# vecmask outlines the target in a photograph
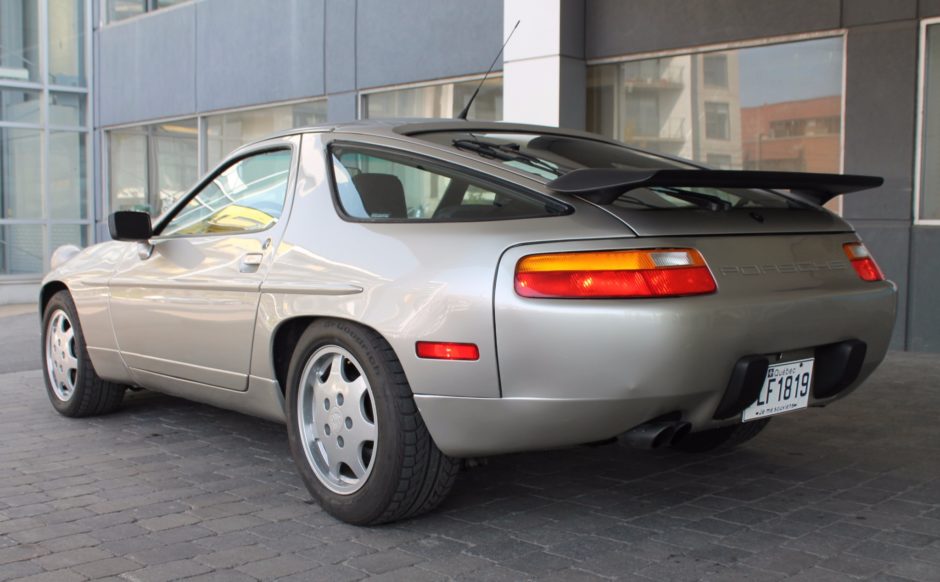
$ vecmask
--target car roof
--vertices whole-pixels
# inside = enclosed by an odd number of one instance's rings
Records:
[[[453,131],[488,131],[530,133],[563,135],[607,142],[618,145],[624,145],[599,135],[579,130],[519,123],[452,119],[412,118],[390,118],[386,119],[371,119],[332,124],[326,124],[290,129],[267,136],[252,143],[258,143],[267,140],[308,133],[340,132],[382,136],[412,137],[426,133]]]

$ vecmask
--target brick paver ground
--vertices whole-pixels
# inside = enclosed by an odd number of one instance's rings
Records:
[[[37,370],[0,375],[0,578],[63,582],[113,577],[126,580],[356,580],[369,577],[379,580],[782,580],[940,580],[940,356],[893,354],[872,380],[852,397],[829,408],[775,419],[759,438],[737,451],[707,456],[635,451],[619,444],[503,457],[462,473],[452,497],[433,515],[391,526],[363,529],[339,523],[311,503],[289,458],[285,432],[279,425],[163,396],[136,393],[116,415],[76,421],[59,417],[48,403]]]

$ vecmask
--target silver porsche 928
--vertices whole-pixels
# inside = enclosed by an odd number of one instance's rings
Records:
[[[290,131],[237,150],[154,223],[145,213],[122,211],[110,215],[111,243],[58,249],[41,291],[43,369],[51,404],[66,417],[114,411],[128,386],[142,387],[286,423],[292,455],[309,490],[328,512],[352,524],[373,524],[402,519],[430,510],[449,492],[462,458],[582,444],[621,436],[632,445],[702,451],[740,443],[756,435],[774,415],[827,404],[855,389],[884,359],[895,316],[896,293],[849,224],[820,206],[835,195],[879,186],[879,177],[714,170],[632,149],[595,135],[544,127],[465,121],[359,123]]]

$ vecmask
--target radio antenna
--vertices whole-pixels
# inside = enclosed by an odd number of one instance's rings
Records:
[[[494,59],[492,63],[462,111],[458,114],[457,119],[466,120],[470,109],[474,101],[488,76],[492,71],[496,63],[502,54],[505,48],[521,21],[522,20],[517,20],[517,22],[510,33]]]

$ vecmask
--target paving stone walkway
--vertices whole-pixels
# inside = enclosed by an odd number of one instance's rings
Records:
[[[707,456],[635,451],[621,444],[501,457],[462,473],[452,497],[432,515],[392,526],[362,529],[337,522],[311,503],[289,458],[285,432],[279,425],[147,392],[132,395],[121,412],[96,419],[72,420],[58,416],[49,405],[37,370],[0,376],[0,579],[65,582],[98,579],[153,581],[181,579],[238,581],[261,579],[308,580],[602,580],[905,580],[940,581],[940,356],[897,353],[854,396],[830,407],[775,419],[758,439],[736,451]]]

